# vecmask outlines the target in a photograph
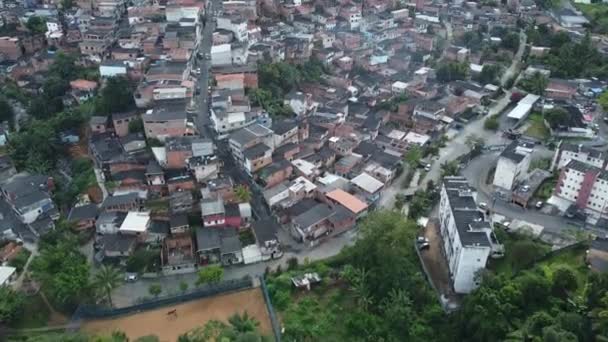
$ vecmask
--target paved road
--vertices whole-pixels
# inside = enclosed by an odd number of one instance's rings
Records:
[[[522,29],[520,32],[520,42],[519,47],[510,66],[501,77],[501,85],[504,87],[507,82],[510,79],[519,72],[519,70],[524,51],[525,51],[525,47],[527,40],[527,36]]]
[[[419,184],[421,187],[425,187],[429,180],[433,180],[434,182],[438,182],[441,176],[441,164],[452,161],[469,152],[469,148],[466,144],[467,137],[471,135],[475,135],[483,139],[487,145],[505,144],[508,141],[500,135],[493,131],[484,130],[483,126],[486,116],[481,116],[465,125],[463,129],[454,135],[445,148],[440,149],[439,156],[434,159],[430,170]],[[390,186],[385,189],[382,197],[379,203],[379,207],[390,209],[394,208],[395,195],[402,191],[401,185],[405,176],[404,173],[394,181]],[[493,115],[501,113],[507,106],[510,100],[510,93],[507,92],[504,96],[497,100],[490,109],[488,115]]]
[[[540,211],[535,208],[525,209],[518,205],[503,201],[499,197],[494,201],[495,196],[492,195],[491,186],[485,184],[488,174],[495,165],[498,157],[498,153],[487,153],[471,161],[463,171],[463,175],[467,178],[469,182],[478,192],[478,202],[484,202],[488,203],[494,212],[505,216],[511,219],[516,219],[543,226],[544,228],[544,233],[550,233],[563,236],[570,236],[572,232],[573,228],[580,227],[599,235],[604,236],[606,232],[585,225],[581,222],[572,221],[560,216],[547,214]],[[542,148],[538,151],[535,151],[535,155],[539,157],[546,157],[552,154],[552,152]]]

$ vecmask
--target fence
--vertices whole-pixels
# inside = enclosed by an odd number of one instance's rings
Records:
[[[264,276],[259,277],[264,298],[267,308],[271,322],[273,333],[275,337],[275,342],[281,342],[281,331],[279,323],[276,317],[276,315],[270,299],[270,298],[265,281]]]
[[[247,289],[253,287],[253,280],[249,277],[236,280],[232,280],[210,285],[192,290],[190,292],[179,295],[158,298],[145,302],[131,306],[122,308],[112,308],[82,305],[74,312],[70,325],[75,330],[79,325],[81,320],[88,318],[108,318],[132,313],[142,311],[155,309],[161,307],[185,302],[193,300],[212,296],[224,293]]]

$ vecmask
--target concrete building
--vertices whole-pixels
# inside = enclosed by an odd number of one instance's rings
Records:
[[[496,187],[510,191],[520,181],[525,178],[527,171],[529,167],[531,158],[530,153],[534,150],[532,146],[514,141],[501,153],[498,160],[494,177],[493,184]]]
[[[480,285],[479,272],[485,269],[488,260],[491,256],[498,257],[502,255],[503,246],[499,244],[492,230],[490,222],[485,221],[483,212],[478,209],[475,200],[476,195],[469,186],[465,178],[459,176],[455,177],[445,177],[441,190],[439,213],[440,231],[442,238],[443,252],[447,260],[451,279],[456,293],[469,293]]]
[[[608,172],[592,165],[581,162],[577,160],[570,160],[562,169],[555,190],[554,195],[573,204],[578,208],[596,217],[606,213],[608,202]]]
[[[582,145],[571,144],[565,143],[561,143],[554,156],[553,161],[552,169],[561,169],[568,164],[570,160],[576,160],[605,170],[608,165],[608,155],[603,151]]]

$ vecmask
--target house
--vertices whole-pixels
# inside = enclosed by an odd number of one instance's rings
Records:
[[[273,146],[276,147],[289,143],[298,143],[298,123],[293,120],[283,120],[279,121],[273,121],[271,129],[273,132]]]
[[[598,273],[604,273],[608,272],[608,239],[598,237],[592,241],[590,246],[586,254],[586,262],[591,270]]]
[[[243,263],[242,247],[237,230],[233,228],[225,228],[220,233],[220,253],[221,263],[226,266]]]
[[[127,215],[124,220],[119,229],[119,233],[126,235],[133,235],[138,236],[141,240],[145,239],[148,229],[150,225],[150,212],[136,212],[132,211],[127,213]]]
[[[15,242],[11,241],[1,248],[0,249],[0,265],[2,265],[8,263],[12,260],[16,258],[23,249],[23,247]]]
[[[446,110],[442,105],[437,102],[431,101],[423,101],[416,105],[413,113],[415,117],[423,117],[435,121],[440,121],[445,114]]]
[[[280,159],[263,168],[258,171],[257,176],[257,182],[267,189],[273,187],[278,184],[290,178],[293,173],[293,168],[292,164],[288,161],[284,159]]]
[[[169,206],[171,213],[177,214],[182,213],[188,213],[193,210],[194,202],[193,194],[189,191],[180,191],[178,192],[174,192],[170,194],[169,202]]]
[[[368,207],[367,203],[366,203],[355,196],[341,189],[336,189],[325,194],[325,196],[332,205],[339,205],[345,208],[351,212],[355,217],[360,218],[366,215]]]
[[[263,196],[265,200],[268,207],[272,208],[279,203],[284,200],[288,199],[290,195],[289,189],[287,180],[280,183],[263,191]]]
[[[163,141],[169,137],[181,137],[187,135],[188,130],[187,123],[187,113],[183,110],[171,110],[155,108],[154,110],[149,110],[146,114],[142,116],[144,126],[144,130],[147,138],[154,138]]]
[[[217,178],[221,168],[222,164],[220,160],[217,156],[213,155],[214,156],[200,156],[192,157],[187,160],[187,168],[192,171],[197,182],[202,183],[210,179]]]
[[[15,213],[23,223],[30,224],[47,215],[54,219],[59,219],[59,214],[51,198],[51,194],[54,188],[54,183],[51,177],[40,175],[31,175],[25,171],[14,175],[6,181],[0,187],[2,194]]]
[[[510,120],[511,119],[519,121],[523,121],[528,115],[531,111],[533,107],[540,98],[540,96],[532,94],[528,94],[516,104],[518,105],[510,111],[507,116]]]
[[[143,205],[143,201],[137,193],[133,192],[122,195],[112,196],[107,197],[102,204],[102,209],[105,211],[115,211],[122,212],[137,211],[141,209]]]
[[[366,199],[369,204],[374,203],[380,198],[381,192],[385,184],[363,171],[361,174],[350,180],[356,191],[360,193]]]
[[[259,124],[253,124],[243,128],[232,133],[229,138],[229,145],[232,153],[238,162],[244,163],[244,151],[257,144],[263,143],[270,148],[274,148],[273,139],[273,131]]]
[[[606,213],[608,206],[608,171],[596,167],[573,159],[568,162],[561,170],[554,192],[555,196],[570,203],[575,205],[579,210],[582,210],[594,217],[599,218]]]
[[[115,113],[112,114],[112,121],[114,129],[116,135],[120,137],[126,137],[129,133],[129,124],[139,118],[139,116],[134,110],[129,112]]]
[[[170,226],[169,222],[162,220],[158,220],[152,219],[149,226],[148,231],[146,238],[145,243],[149,245],[160,246],[164,240],[170,233]]]
[[[188,218],[187,214],[171,214],[169,222],[169,225],[171,234],[179,234],[188,232],[190,227],[188,222]]]
[[[272,163],[272,149],[264,144],[263,143],[259,143],[251,147],[250,147],[243,151],[243,165],[248,174],[252,175],[254,173]]]
[[[8,156],[0,156],[0,180],[7,180],[17,173],[16,169],[10,157]],[[0,184],[4,182],[0,181]],[[0,187],[1,189],[1,184]]]
[[[174,273],[194,272],[196,263],[194,244],[191,235],[188,233],[180,233],[178,234],[172,234],[164,240],[161,255],[161,261],[164,271]]]
[[[74,224],[74,228],[78,231],[88,230],[95,227],[96,220],[98,212],[98,207],[94,204],[88,204],[86,205],[78,206],[71,209],[69,213],[67,218],[68,222]]]
[[[573,144],[561,142],[554,155],[552,169],[556,169],[560,170],[567,165],[570,160],[576,160],[596,167],[602,169],[606,169],[608,166],[608,154],[604,151],[600,150],[580,144]]]
[[[533,146],[524,142],[513,141],[499,156],[493,181],[494,186],[508,191],[512,190],[515,185],[525,178],[530,165],[531,157],[531,153],[533,150]]]
[[[137,244],[137,236],[118,234],[107,234],[100,237],[97,241],[98,245],[103,252],[103,257],[111,259],[125,259],[131,255],[134,251]]]
[[[475,200],[475,194],[464,177],[456,177],[445,177],[441,189],[439,209],[439,229],[441,236],[443,253],[447,260],[451,280],[456,293],[469,293],[479,286],[481,281],[478,273],[485,268],[489,257],[498,257],[502,255],[504,248],[498,243],[490,222],[485,221],[483,212],[479,210]]]
[[[573,82],[566,80],[551,78],[548,83],[544,93],[545,97],[553,99],[562,100],[570,100],[576,95],[577,91],[577,85]]]
[[[200,201],[201,214],[203,222],[204,227],[220,227],[225,225],[225,216],[226,212],[225,209],[223,197],[219,197],[215,199],[205,199]]]
[[[105,116],[92,116],[89,122],[89,126],[92,132],[93,133],[97,134],[101,134],[106,133],[106,132],[108,128],[108,118]]]
[[[88,100],[92,98],[95,94],[95,92],[98,86],[97,82],[80,79],[75,80],[70,82],[71,93],[75,100],[80,103]]]
[[[332,231],[328,220],[335,212],[331,207],[323,203],[319,203],[307,211],[297,216],[292,219],[291,230],[293,236],[300,242],[313,241]]]
[[[101,235],[108,234],[117,234],[127,214],[122,212],[104,211],[99,214],[96,220],[95,225],[96,229],[96,233]]]
[[[272,219],[266,219],[253,222],[252,229],[258,246],[262,255],[263,260],[279,258],[282,254],[280,243],[277,236],[278,229],[280,229],[277,223]]]
[[[221,243],[220,230],[216,228],[202,227],[196,229],[196,235],[197,247],[196,252],[198,256],[199,262],[202,265],[212,264],[219,263],[221,259]]]

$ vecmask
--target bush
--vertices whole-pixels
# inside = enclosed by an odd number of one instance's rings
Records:
[[[17,269],[17,273],[20,273],[23,269],[29,258],[31,254],[28,250],[24,249],[23,249],[11,260],[10,260],[9,264],[11,267],[15,267]]]
[[[298,260],[296,257],[292,257],[287,260],[288,270],[289,271],[296,269],[298,266]]]
[[[488,130],[497,130],[499,127],[498,115],[494,115],[489,117],[484,121],[484,128]]]

